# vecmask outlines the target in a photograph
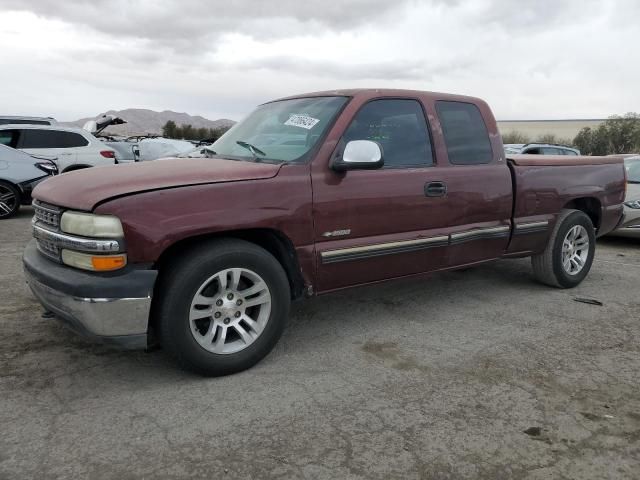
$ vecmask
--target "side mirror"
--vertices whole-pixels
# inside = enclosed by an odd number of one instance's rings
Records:
[[[334,159],[330,167],[336,171],[343,171],[359,169],[379,169],[384,165],[382,147],[376,142],[368,140],[352,140],[347,143],[341,157]]]

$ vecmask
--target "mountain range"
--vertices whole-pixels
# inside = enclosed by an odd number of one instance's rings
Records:
[[[59,122],[64,125],[82,127],[88,120],[94,120],[104,115],[115,115],[127,121],[125,124],[109,126],[104,132],[105,134],[124,135],[162,134],[162,127],[170,120],[174,121],[178,126],[185,124],[189,124],[196,128],[210,128],[215,129],[232,126],[236,121],[225,119],[210,120],[200,116],[192,116],[188,114],[166,110],[161,112],[145,109],[126,109],[122,110],[110,110],[100,114],[95,117],[89,117],[69,122]]]

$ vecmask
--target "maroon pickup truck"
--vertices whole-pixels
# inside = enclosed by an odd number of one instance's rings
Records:
[[[413,91],[371,89],[324,92],[295,96],[263,104],[211,146],[212,158],[178,159],[90,169],[62,175],[38,186],[34,192],[34,238],[24,252],[25,274],[30,287],[42,305],[82,335],[130,347],[145,347],[152,336],[185,367],[209,375],[229,374],[250,367],[268,354],[283,332],[291,300],[381,281],[465,267],[501,258],[532,257],[533,274],[540,282],[563,289],[578,285],[589,272],[594,256],[596,236],[608,233],[621,222],[626,183],[622,159],[609,157],[506,156],[494,118],[485,101],[470,97]]]

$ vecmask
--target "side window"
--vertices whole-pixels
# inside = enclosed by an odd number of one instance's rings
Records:
[[[25,149],[66,148],[84,146],[88,145],[88,141],[83,137],[76,133],[63,131],[30,129],[25,129],[20,147]]]
[[[436,101],[436,108],[442,127],[450,164],[466,165],[490,163],[493,158],[492,150],[487,129],[480,112],[476,105],[469,103],[449,101]]]
[[[406,99],[381,99],[372,101],[364,105],[358,112],[347,129],[343,137],[345,142],[353,140],[371,140],[379,142],[383,149],[384,167],[403,167],[433,165],[433,159],[432,148],[422,107],[418,101]]]
[[[16,148],[18,143],[19,131],[17,130],[0,130],[0,144],[8,146],[12,148]]]
[[[561,150],[555,148],[549,147],[544,147],[540,150],[542,150],[542,154],[547,155],[563,155],[564,152]]]
[[[90,143],[81,135],[73,132],[60,131],[55,133],[59,134],[58,135],[59,144],[62,146],[59,148],[63,148],[78,147],[86,146]]]

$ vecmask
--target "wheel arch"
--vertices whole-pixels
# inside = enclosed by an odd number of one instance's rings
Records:
[[[79,164],[75,164],[68,167],[60,173],[65,173],[82,169],[90,168],[93,166],[91,165]]]
[[[562,209],[572,209],[579,210],[588,215],[597,231],[600,228],[602,215],[602,206],[600,200],[594,197],[580,197],[571,200],[564,205]]]
[[[274,256],[282,266],[288,278],[291,290],[292,300],[301,297],[305,290],[305,283],[295,249],[290,239],[283,233],[275,229],[261,228],[227,231],[189,237],[182,239],[166,248],[155,263],[155,267],[160,271],[174,258],[189,249],[204,242],[215,239],[228,238],[245,240],[263,248]]]

